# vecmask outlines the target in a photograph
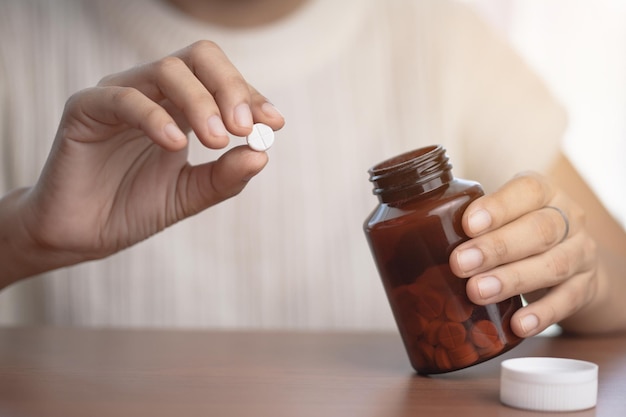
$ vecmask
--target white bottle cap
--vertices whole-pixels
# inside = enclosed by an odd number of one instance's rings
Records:
[[[505,360],[501,364],[500,399],[502,403],[512,407],[530,410],[545,411],[574,411],[587,409],[595,407],[597,399],[598,375],[598,366],[593,363],[579,360],[543,357],[529,357]]]
[[[253,124],[253,130],[246,138],[249,147],[256,151],[264,151],[270,148],[274,142],[274,133],[272,128],[264,124],[260,123]]]

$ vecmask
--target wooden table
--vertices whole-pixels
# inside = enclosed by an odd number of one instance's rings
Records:
[[[528,340],[501,358],[524,356],[551,356],[576,358],[596,362],[600,367],[598,406],[594,409],[573,413],[536,413],[509,408],[499,403],[499,358],[475,367],[441,376],[425,377],[415,375],[409,365],[398,335],[394,333],[232,332],[164,330],[99,330],[55,328],[0,328],[0,416],[85,416],[165,416],[174,417],[205,416],[342,417],[453,416],[470,417],[475,416],[524,417],[540,415],[588,417],[626,417],[626,336],[591,338],[536,338]]]

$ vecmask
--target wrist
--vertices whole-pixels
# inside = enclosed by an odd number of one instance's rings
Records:
[[[561,326],[566,332],[576,334],[599,334],[626,331],[626,312],[623,308],[623,295],[626,290],[626,280],[621,279],[623,268],[626,267],[624,260],[608,252],[601,251],[602,255],[595,271],[596,276],[595,285],[590,302],[577,312],[562,322]]]
[[[11,191],[0,199],[0,290],[22,279],[66,265],[71,262],[63,262],[63,258],[53,248],[45,247],[36,234],[38,230],[35,223],[36,217],[30,207],[30,196],[31,188],[19,188]]]

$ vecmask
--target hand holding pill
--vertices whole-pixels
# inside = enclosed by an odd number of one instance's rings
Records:
[[[266,164],[268,159],[264,152],[273,143],[273,133],[284,125],[284,117],[269,101],[247,82],[218,46],[208,41],[200,41],[161,59],[104,77],[97,86],[79,91],[67,101],[53,147],[41,177],[46,180],[35,185],[24,201],[24,213],[46,213],[46,216],[32,216],[25,219],[29,229],[37,231],[37,241],[44,242],[58,253],[72,253],[71,259],[54,258],[54,264],[41,265],[25,274],[32,274],[78,262],[107,256],[146,238],[183,219],[238,194]],[[193,166],[188,161],[188,135],[191,130],[206,148],[221,149],[228,145],[230,134],[248,138],[249,146],[237,146],[225,152],[218,159]],[[79,219],[70,226],[56,219]]]

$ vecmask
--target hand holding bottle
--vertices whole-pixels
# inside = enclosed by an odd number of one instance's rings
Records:
[[[597,294],[599,286],[599,265],[596,243],[585,227],[584,211],[561,190],[554,185],[548,177],[529,172],[518,175],[494,193],[480,198],[470,204],[463,216],[463,226],[466,233],[472,238],[455,249],[450,258],[450,265],[456,275],[469,279],[466,292],[473,302],[482,305],[500,301],[516,294],[524,294],[530,304],[520,310],[513,316],[511,325],[515,333],[522,337],[532,336],[574,314],[590,303]]]

